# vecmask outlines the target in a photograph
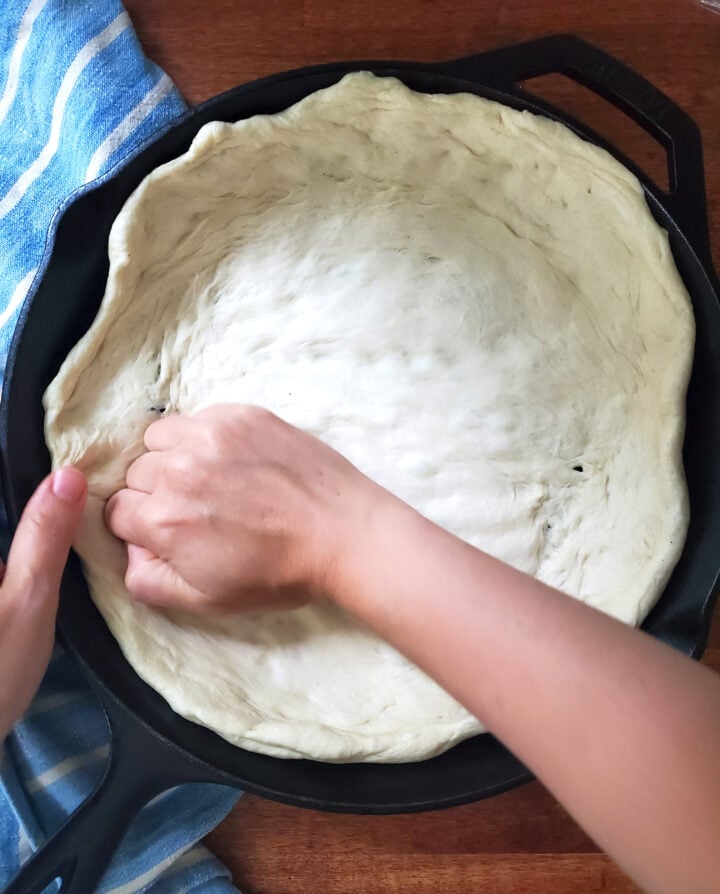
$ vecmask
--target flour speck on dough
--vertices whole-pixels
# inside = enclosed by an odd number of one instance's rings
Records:
[[[129,601],[123,584],[124,549],[102,525],[103,502],[124,484],[125,469],[143,450],[143,430],[162,413],[191,412],[222,401],[255,402],[330,443],[370,476],[456,535],[631,625],[645,617],[665,585],[684,541],[689,512],[681,460],[685,393],[692,356],[694,325],[689,299],[672,260],[666,235],[652,219],[637,179],[610,156],[553,121],[469,95],[428,95],[412,92],[395,80],[356,72],[280,114],[203,126],[186,154],[152,172],[129,198],[111,230],[108,288],[94,324],[70,354],[46,395],[46,434],[56,465],[71,463],[87,473],[91,495],[77,545],[94,599],[134,669],[178,711],[244,748],[284,757],[305,756],[328,761],[410,761],[436,754],[482,729],[475,719],[410,662],[331,605],[215,620],[156,610]]]

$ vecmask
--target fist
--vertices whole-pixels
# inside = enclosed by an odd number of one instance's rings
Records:
[[[141,602],[199,612],[219,613],[244,610],[298,607],[319,595],[333,595],[335,572],[344,551],[352,547],[354,532],[362,529],[382,492],[336,451],[261,408],[224,403],[188,416],[169,416],[152,424],[145,433],[146,452],[127,469],[126,488],[112,496],[106,507],[106,522],[111,532],[127,544],[128,562],[125,583],[132,598]]]

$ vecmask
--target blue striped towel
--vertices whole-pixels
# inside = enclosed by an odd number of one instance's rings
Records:
[[[163,124],[186,108],[168,76],[144,57],[126,13],[118,0],[3,0],[0,22],[0,383],[13,330],[40,261],[50,220],[58,206],[75,189],[114,166]],[[103,773],[109,752],[108,732],[100,706],[70,657],[57,647],[40,690],[27,714],[5,741],[0,756],[0,890],[4,889],[26,859],[59,827],[66,816],[96,787]],[[198,841],[226,815],[237,799],[237,791],[220,786],[198,785],[175,788],[149,804],[132,825],[98,890],[125,894],[149,890],[156,894],[227,894],[234,891],[227,871]]]

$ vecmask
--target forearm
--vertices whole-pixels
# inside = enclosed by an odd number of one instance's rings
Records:
[[[666,648],[486,556],[429,523],[369,480],[331,448],[259,408],[226,405],[206,409],[191,417],[170,416],[152,424],[144,435],[148,451],[127,470],[127,486],[109,500],[105,515],[111,531],[129,544],[126,584],[134,599],[194,611],[222,611],[286,605],[288,591],[301,600],[316,592],[329,593],[405,653],[456,696],[536,772],[603,847],[651,891],[700,894],[713,889],[720,872],[720,683],[709,673]]]
[[[598,842],[651,892],[716,891],[720,862],[720,681],[711,673],[641,633],[611,619],[477,551],[396,503],[367,529],[365,542],[338,588],[339,600],[430,674],[503,740],[548,786]]]

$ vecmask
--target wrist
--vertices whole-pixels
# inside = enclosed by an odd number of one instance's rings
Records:
[[[369,482],[368,492],[364,493],[360,509],[345,518],[350,524],[337,526],[340,532],[329,568],[326,593],[332,600],[355,616],[368,622],[376,616],[379,603],[385,603],[384,595],[389,583],[403,564],[401,557],[406,551],[404,544],[411,538],[414,526],[428,522],[408,505],[376,484]]]

